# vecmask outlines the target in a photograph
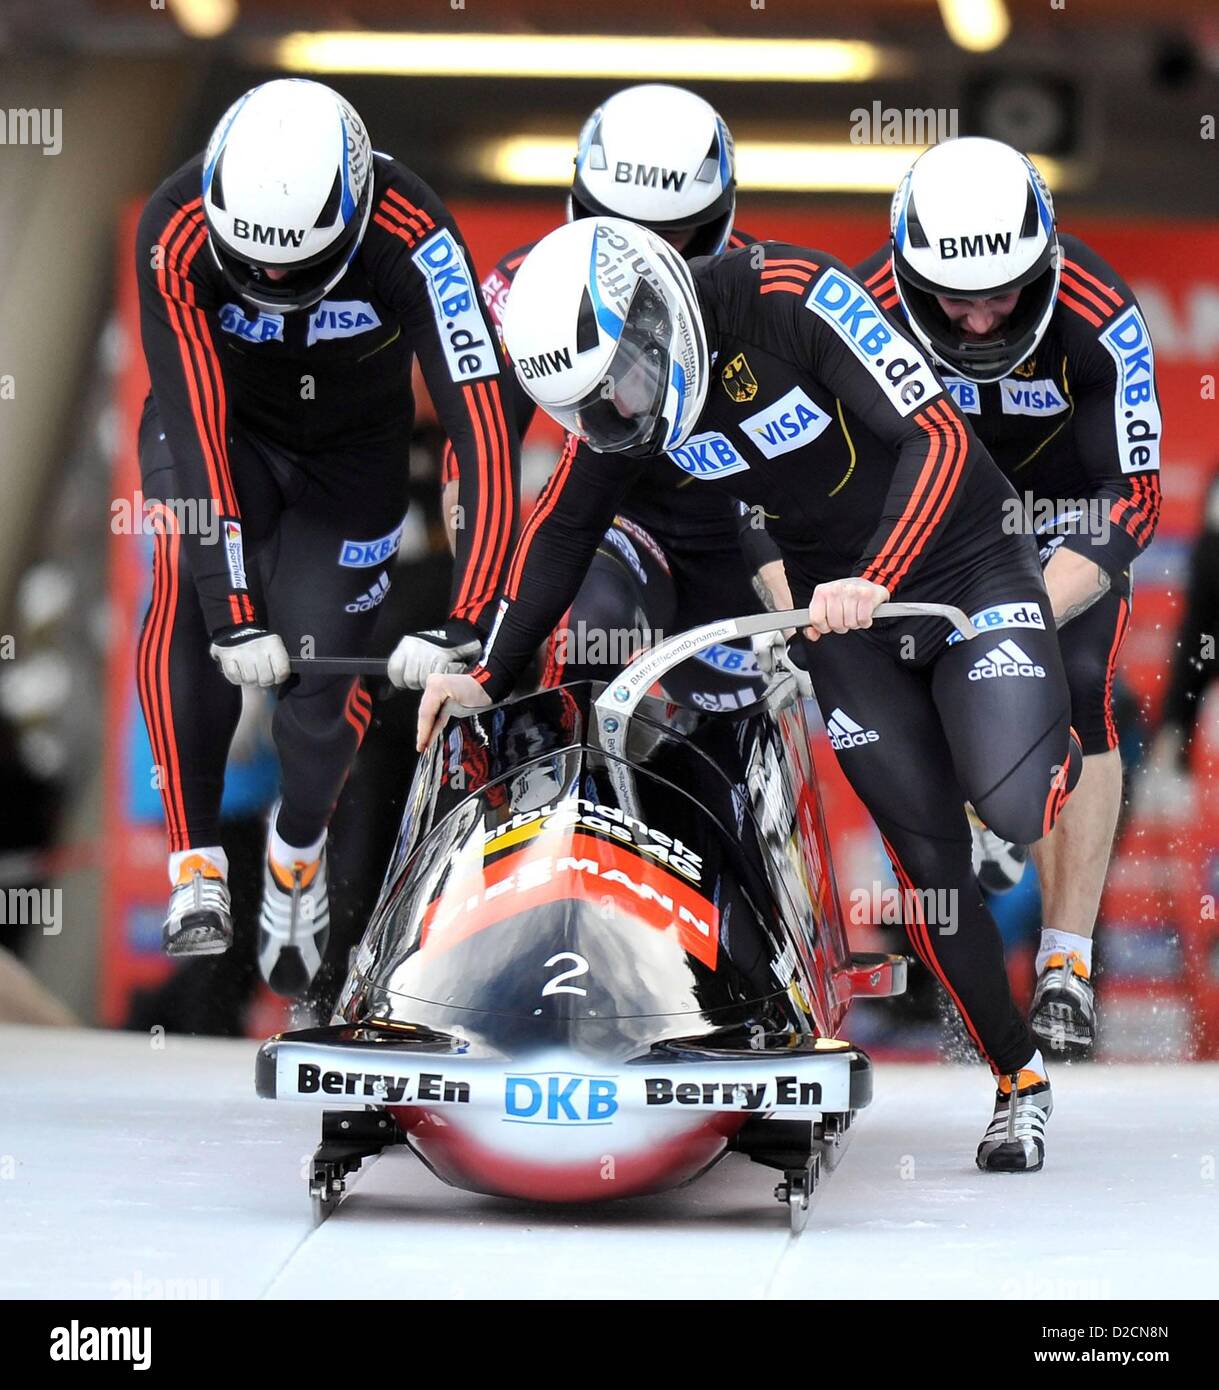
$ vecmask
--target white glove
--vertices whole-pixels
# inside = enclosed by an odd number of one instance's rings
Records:
[[[423,689],[430,674],[456,674],[465,672],[469,663],[481,651],[481,642],[476,640],[454,641],[441,629],[408,634],[401,639],[388,660],[388,674],[390,681],[399,688]]]
[[[754,635],[751,639],[751,646],[759,668],[768,679],[768,683],[775,673],[779,654],[786,651],[786,639],[781,629],[776,631]]]
[[[218,663],[225,678],[233,685],[271,687],[280,685],[290,675],[289,658],[280,636],[252,626],[233,630],[214,639],[210,648],[211,657]]]
[[[765,676],[768,686],[790,673],[795,679],[798,692],[803,698],[811,698],[813,693],[811,678],[808,672],[794,662],[788,652],[786,636],[782,630],[756,635],[750,640],[759,667]]]

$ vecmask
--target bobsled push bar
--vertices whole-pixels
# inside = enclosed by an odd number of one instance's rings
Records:
[[[641,655],[625,669],[596,702],[599,715],[612,711],[626,723],[649,687],[672,668],[706,646],[790,628],[800,628],[808,624],[808,610],[803,608],[725,619],[680,633]],[[346,675],[388,679],[388,658],[360,657],[291,658],[289,665],[292,674]],[[873,617],[941,617],[950,622],[965,640],[979,635],[962,610],[947,604],[886,602],[875,608]],[[449,701],[442,712],[442,719],[478,712]]]
[[[602,749],[620,757],[625,750],[632,716],[647,691],[673,668],[707,646],[808,625],[809,609],[799,608],[717,621],[679,633],[635,658],[595,701]],[[947,619],[965,641],[979,635],[964,611],[953,606],[935,603],[884,602],[875,608],[873,618],[932,617]]]
[[[294,675],[304,674],[366,676],[372,678],[388,679],[388,658],[360,657],[302,658],[290,658],[289,665],[290,673]]]

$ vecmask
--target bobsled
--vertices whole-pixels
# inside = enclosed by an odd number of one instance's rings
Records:
[[[843,924],[804,710],[791,675],[781,671],[753,706],[719,713],[673,706],[662,694],[664,670],[703,644],[734,640],[742,624],[791,620],[774,614],[707,625],[646,652],[608,686],[580,682],[453,716],[417,766],[382,889],[327,1026],[283,1033],[262,1044],[255,1069],[259,1096],[320,1107],[323,1137],[308,1171],[316,1220],[333,1210],[363,1159],[403,1144],[443,1182],[474,1192],[534,1202],[598,1202],[660,1191],[691,1182],[734,1151],[779,1174],[775,1192],[801,1230],[822,1177],[836,1166],[873,1088],[871,1059],[838,1035],[852,998],[899,993],[906,982],[903,956],[851,955]]]

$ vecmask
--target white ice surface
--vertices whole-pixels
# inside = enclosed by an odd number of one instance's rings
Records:
[[[790,1237],[785,1212],[771,1196],[776,1175],[735,1155],[681,1192],[576,1209],[511,1204],[446,1188],[403,1149],[364,1165],[339,1213],[314,1230],[302,1170],[319,1137],[319,1113],[310,1107],[259,1101],[253,1092],[254,1043],[172,1039],[159,1051],[142,1035],[4,1028],[0,1030],[0,1297],[120,1297],[173,1285],[226,1297],[871,1297],[1214,1297],[1219,1289],[1219,1065],[1057,1067],[1047,1166],[1038,1176],[991,1176],[977,1172],[972,1157],[992,1105],[989,1078],[981,1067],[877,1064],[875,1095],[838,1170],[827,1180],[802,1237]]]

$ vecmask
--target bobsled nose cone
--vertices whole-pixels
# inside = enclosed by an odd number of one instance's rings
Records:
[[[416,1108],[402,1107],[391,1110],[408,1143],[437,1175],[452,1186],[483,1194],[547,1203],[598,1202],[668,1190],[689,1182],[724,1157],[745,1116],[718,1115],[658,1124],[655,1116],[632,1133],[615,1124],[613,1144],[608,1143],[607,1131],[596,1126],[563,1132],[548,1128],[546,1145],[538,1145],[536,1128],[526,1125],[515,1126],[517,1143],[505,1138],[499,1122],[482,1123],[473,1115],[446,1115],[442,1126]]]

